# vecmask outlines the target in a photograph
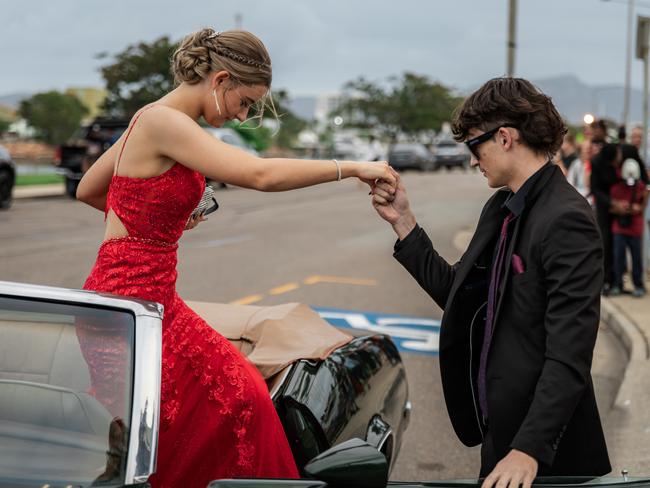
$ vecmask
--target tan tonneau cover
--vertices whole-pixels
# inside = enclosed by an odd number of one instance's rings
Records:
[[[190,307],[203,318],[216,330],[234,344],[261,371],[263,378],[270,378],[286,366],[300,359],[324,359],[335,349],[348,343],[352,337],[330,325],[308,306],[297,303],[291,303],[274,306],[257,306],[222,304],[203,302],[187,302]]]

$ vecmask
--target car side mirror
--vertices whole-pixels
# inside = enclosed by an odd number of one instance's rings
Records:
[[[305,473],[310,477],[337,487],[374,488],[385,488],[388,481],[389,467],[385,456],[375,448],[358,438],[355,438],[337,445],[322,453],[310,461],[304,468]]]

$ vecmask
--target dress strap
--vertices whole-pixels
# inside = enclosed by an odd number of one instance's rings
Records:
[[[152,104],[147,106],[138,113],[131,124],[129,128],[125,139],[122,145],[118,159],[116,163],[113,175],[117,175],[119,164],[121,160],[122,154],[131,132],[140,116],[147,110],[156,104]]]

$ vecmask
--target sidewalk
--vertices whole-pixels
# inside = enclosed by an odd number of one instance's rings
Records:
[[[63,183],[54,183],[56,184],[37,185],[15,186],[13,192],[13,198],[16,199],[35,198],[46,197],[61,196],[65,195],[65,187]]]
[[[605,417],[604,425],[612,467],[612,475],[619,475],[623,469],[628,470],[630,476],[637,476],[650,473],[650,295],[639,299],[625,295],[616,297],[602,299],[601,320],[613,330],[621,341],[627,352],[628,364],[613,407]],[[650,290],[650,282],[645,286]]]

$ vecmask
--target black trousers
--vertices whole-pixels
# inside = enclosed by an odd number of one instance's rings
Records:
[[[609,211],[609,207],[602,207],[596,206],[596,218],[600,231],[603,243],[603,250],[604,254],[603,258],[604,278],[604,283],[611,286],[614,280],[613,265],[613,247],[612,224],[612,216]]]

